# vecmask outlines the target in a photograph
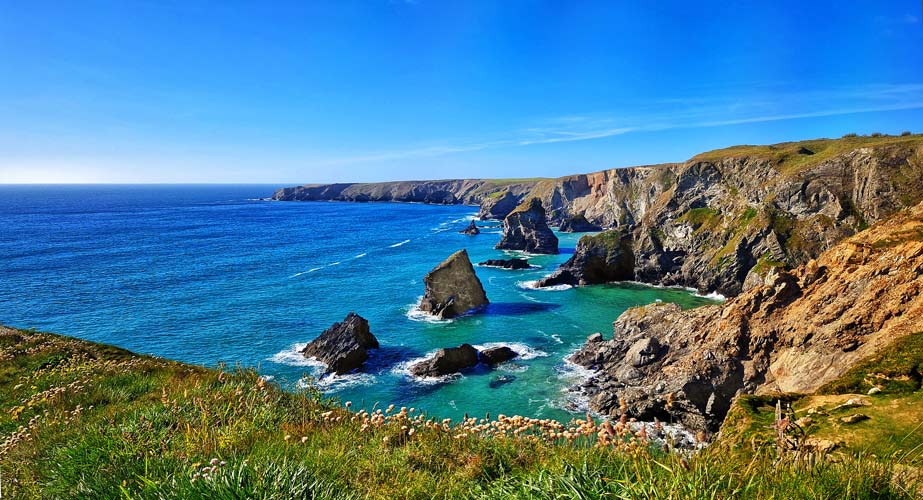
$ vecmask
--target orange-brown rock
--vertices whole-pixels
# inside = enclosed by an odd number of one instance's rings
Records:
[[[792,272],[771,270],[761,282],[724,304],[683,311],[676,305],[656,304],[628,310],[614,322],[614,340],[589,342],[572,360],[599,372],[581,388],[591,397],[591,407],[604,413],[618,413],[619,397],[624,399],[632,414],[640,418],[674,418],[694,427],[717,430],[735,396],[742,392],[813,392],[883,346],[907,334],[923,331],[923,203],[845,240]]]

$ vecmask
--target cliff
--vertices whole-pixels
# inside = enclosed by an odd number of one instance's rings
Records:
[[[618,414],[623,403],[639,419],[675,417],[689,426],[717,430],[736,396],[743,393],[812,393],[884,347],[923,328],[923,202],[845,240],[791,272],[772,269],[745,292],[724,304],[683,311],[676,305],[656,304],[628,310],[614,322],[614,337],[607,341],[594,335],[571,360],[598,373],[581,387],[589,395],[592,408],[603,413]]]
[[[274,200],[412,201],[431,203],[480,203],[482,217],[503,218],[521,202],[533,196],[540,199],[552,223],[583,214],[589,223],[629,233],[626,248],[631,248],[632,279],[656,284],[686,286],[733,297],[743,291],[748,277],[755,281],[770,268],[792,268],[807,262],[839,241],[923,199],[923,135],[809,140],[765,146],[739,146],[701,154],[683,163],[617,169],[558,178],[497,181],[469,180],[320,185],[277,190]],[[601,273],[597,276],[621,275],[622,270]]]

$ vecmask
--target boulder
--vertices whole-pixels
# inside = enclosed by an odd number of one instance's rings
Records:
[[[478,352],[474,347],[469,344],[463,344],[458,347],[441,349],[431,358],[415,364],[410,368],[412,375],[419,377],[439,377],[459,372],[465,369],[473,367],[478,364]]]
[[[558,254],[558,239],[547,225],[546,213],[539,198],[532,198],[517,207],[504,220],[502,237],[500,242],[496,245],[496,249],[519,250],[539,254]]]
[[[488,365],[494,365],[505,362],[518,356],[518,353],[505,345],[481,350],[479,354],[480,361]]]
[[[419,307],[423,311],[427,312],[444,319],[455,317],[488,304],[488,299],[481,283],[476,274],[465,249],[453,254],[431,271],[424,277],[425,291]]]
[[[495,267],[514,270],[529,269],[530,267],[527,259],[519,258],[514,258],[510,259],[492,259],[479,263],[480,266]]]
[[[572,233],[583,232],[593,232],[602,231],[601,227],[588,221],[586,218],[584,212],[576,215],[566,218],[561,222],[559,229],[562,232],[568,232]]]
[[[368,349],[375,349],[379,347],[378,340],[370,333],[368,321],[351,311],[342,322],[335,323],[309,344],[301,351],[304,356],[316,358],[327,365],[326,373],[345,374],[359,368],[368,358]]]
[[[490,380],[489,385],[490,388],[497,388],[512,382],[516,380],[516,377],[512,375],[498,375]]]
[[[538,286],[542,287],[566,284],[577,286],[606,283],[616,281],[630,280],[634,278],[634,255],[632,251],[630,235],[620,230],[611,230],[592,236],[588,235],[581,238],[573,256],[558,268],[555,272],[539,281]]]
[[[476,235],[480,234],[480,230],[476,225],[474,220],[472,219],[469,224],[464,230],[460,231],[461,234]]]

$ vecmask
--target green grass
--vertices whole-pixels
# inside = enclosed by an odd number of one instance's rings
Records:
[[[923,332],[908,335],[894,342],[854,367],[838,379],[823,386],[819,392],[826,394],[867,393],[873,386],[881,388],[887,393],[903,393],[921,391],[921,374],[923,374]]]
[[[766,145],[741,145],[702,153],[692,158],[693,161],[718,161],[731,157],[752,157],[772,161],[782,173],[794,174],[841,154],[863,147],[878,147],[892,145],[901,145],[911,147],[923,144],[923,134],[906,136],[882,136],[878,137],[866,136],[845,137],[838,139],[821,139]],[[804,154],[809,151],[814,154]]]
[[[488,435],[463,424],[445,425],[407,412],[385,412],[377,424],[310,390],[287,392],[247,370],[207,369],[135,354],[116,348],[51,334],[0,329],[0,461],[4,498],[183,499],[256,499],[447,498],[490,499],[517,498],[777,498],[913,498],[914,484],[894,481],[895,463],[860,457],[820,463],[810,468],[779,459],[768,445],[746,453],[728,453],[730,444],[724,440],[694,455],[665,452],[628,437],[616,446],[602,446],[592,437],[569,439],[534,433]]]

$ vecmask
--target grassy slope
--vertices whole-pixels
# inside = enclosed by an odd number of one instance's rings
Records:
[[[677,454],[663,454],[636,443],[599,447],[592,438],[552,438],[547,431],[486,437],[471,426],[447,426],[399,411],[371,419],[353,414],[309,392],[288,394],[248,371],[209,370],[56,335],[0,328],[0,462],[5,498],[710,498],[912,498],[892,480],[892,466],[867,459],[826,462],[811,469],[776,459],[770,446],[741,454],[728,453],[731,448],[721,442],[686,460]]]

